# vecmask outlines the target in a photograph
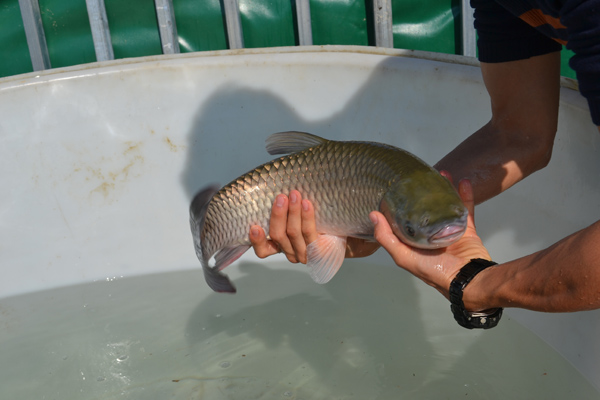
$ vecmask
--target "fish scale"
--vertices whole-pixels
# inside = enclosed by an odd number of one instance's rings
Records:
[[[399,184],[410,184],[411,177],[418,176],[429,186],[428,193],[442,193],[453,208],[464,207],[451,185],[432,168],[410,153],[392,146],[371,142],[346,142],[330,141],[306,133],[289,132],[272,135],[268,140],[268,150],[273,153],[292,152],[255,168],[234,180],[219,190],[201,192],[193,202],[191,208],[191,222],[197,254],[203,265],[208,283],[216,291],[235,291],[227,277],[219,271],[245,252],[250,244],[248,236],[251,225],[259,225],[268,233],[270,214],[275,197],[280,194],[289,194],[291,190],[298,190],[303,197],[311,201],[314,207],[318,232],[327,235],[344,237],[356,237],[373,239],[373,226],[368,216],[371,211],[379,209],[386,195]],[[406,193],[390,197],[389,203],[406,204]],[[218,260],[214,267],[208,267],[208,260],[215,254]],[[466,219],[464,211],[459,209],[459,217]]]
[[[241,176],[222,189],[209,206],[207,217],[220,220],[221,229],[206,232],[205,239],[206,246],[202,253],[212,254],[221,248],[237,244],[249,244],[248,235],[249,229],[253,224],[261,226],[268,235],[268,223],[273,202],[276,196],[283,193],[287,195],[292,190],[298,190],[306,198],[313,202],[320,227],[325,228],[336,222],[345,225],[351,222],[366,208],[370,211],[377,208],[378,204],[377,192],[382,190],[362,191],[355,196],[349,196],[350,188],[363,186],[368,183],[363,172],[371,157],[375,157],[379,154],[363,150],[369,149],[362,146],[363,151],[350,152],[345,146],[334,145],[307,150],[271,161]],[[371,172],[389,181],[395,174],[381,162],[377,171]],[[362,226],[355,234],[361,236],[372,233],[372,227],[367,230]],[[349,202],[342,204],[336,202],[340,194],[345,194]],[[354,174],[344,173],[348,164],[353,166]],[[309,170],[317,170],[317,176],[304,173]],[[291,168],[295,164],[305,166],[300,169]],[[349,216],[343,212],[349,210],[355,210]],[[367,215],[362,225],[369,225]],[[351,147],[361,148],[360,143],[355,143]],[[265,171],[269,172],[269,179],[264,179]],[[251,210],[247,209],[252,205],[260,205]],[[389,185],[382,180],[378,185]]]

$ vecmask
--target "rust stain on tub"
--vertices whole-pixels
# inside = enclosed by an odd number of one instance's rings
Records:
[[[90,200],[99,198],[105,201],[112,201],[116,200],[115,196],[123,189],[130,180],[141,175],[139,168],[145,161],[141,151],[143,146],[143,142],[128,141],[123,143],[124,147],[122,151],[113,157],[102,157],[97,163],[84,167],[88,174],[86,181],[100,181],[89,193]],[[110,167],[105,166],[109,163]]]
[[[163,140],[168,145],[170,150],[173,152],[177,152],[186,148],[186,146],[181,145],[177,145],[173,143],[171,139],[167,136],[165,136]]]
[[[95,188],[90,192],[90,196],[96,193],[100,194],[106,199],[115,188],[115,183],[103,182]]]
[[[123,155],[127,155],[128,153],[138,151],[142,144],[142,142],[136,142],[128,141],[124,143],[128,146],[127,148],[123,153]]]

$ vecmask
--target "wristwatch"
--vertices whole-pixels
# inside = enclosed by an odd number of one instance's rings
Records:
[[[470,312],[466,310],[462,299],[464,289],[478,273],[489,267],[498,264],[492,261],[476,258],[469,261],[458,273],[451,283],[449,290],[451,306],[451,310],[457,323],[463,327],[469,329],[489,329],[495,327],[498,323],[502,315],[503,309],[501,308],[487,310],[480,312]]]

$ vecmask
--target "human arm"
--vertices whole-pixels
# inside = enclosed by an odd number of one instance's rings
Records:
[[[467,308],[471,310],[478,310],[496,307],[515,307],[546,312],[570,312],[595,309],[600,308],[600,248],[597,244],[600,240],[600,220],[590,226],[567,237],[546,249],[518,259],[488,269],[479,274],[466,289],[463,299]]]
[[[557,125],[560,83],[560,53],[553,52],[522,60],[499,63],[481,63],[483,79],[491,98],[492,118],[487,124],[469,137],[435,165],[436,169],[449,171],[457,180],[467,178],[472,182],[476,205],[495,196],[536,171],[546,166],[551,156]],[[258,256],[266,257],[282,250],[291,262],[306,262],[306,246],[317,237],[314,222],[302,228],[301,207],[292,205],[288,208],[288,198],[283,195],[284,209],[273,208],[271,222],[271,240],[267,240],[261,228],[254,227],[250,239]],[[369,255],[378,248],[377,244],[353,239],[348,241],[347,256],[359,257]],[[290,234],[290,238],[284,237],[286,232]]]
[[[529,59],[498,64],[481,64],[484,81],[492,99],[492,120],[464,141],[436,165],[436,169],[449,171],[457,180],[468,178],[473,184],[476,203],[480,203],[498,194],[533,172],[545,166],[550,158],[557,122],[560,60],[557,52]],[[268,241],[260,227],[252,227],[250,240],[258,256],[263,258],[281,251],[292,262],[306,262],[306,246],[317,238],[312,205],[298,197],[294,200],[280,194],[273,205],[270,226],[270,237]],[[350,238],[347,243],[347,257],[362,257],[371,254],[379,247],[376,243]],[[289,195],[300,196],[297,192]]]
[[[483,79],[491,100],[492,117],[489,122],[461,143],[434,166],[439,170],[446,170],[458,181],[466,178],[472,182],[476,205],[495,196],[534,172],[546,166],[550,159],[557,126],[560,82],[560,53],[555,52],[522,60],[499,63],[481,63]]]
[[[501,307],[516,307],[545,312],[569,312],[600,308],[600,248],[596,245],[600,239],[600,221],[562,240],[546,249],[512,261],[488,268],[478,274],[464,290],[463,300],[467,311],[480,311]],[[460,241],[444,249],[436,250],[422,250],[413,248],[402,243],[393,233],[384,216],[378,212],[370,213],[375,226],[375,237],[393,258],[394,262],[436,289],[448,299],[450,282],[462,267],[473,258],[491,259],[476,233],[473,215],[474,204],[471,186],[468,181],[460,181],[459,192],[469,211],[469,219],[466,233]]]

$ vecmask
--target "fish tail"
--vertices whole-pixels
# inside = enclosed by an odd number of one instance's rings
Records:
[[[236,289],[230,282],[228,277],[220,272],[217,267],[211,268],[209,265],[209,259],[211,255],[205,255],[202,247],[203,233],[203,229],[209,204],[213,197],[219,190],[219,186],[211,185],[199,191],[194,197],[190,206],[190,223],[194,244],[196,254],[202,265],[206,281],[211,288],[218,292],[226,292],[235,293]]]
[[[197,257],[203,264],[209,261],[204,257],[202,248],[203,230],[208,206],[214,195],[218,192],[219,188],[217,186],[211,185],[199,191],[194,197],[190,205],[190,225]]]
[[[215,257],[215,267],[210,267],[203,264],[203,268],[206,280],[208,284],[213,290],[217,292],[236,293],[236,289],[227,276],[221,272],[226,267],[243,255],[250,247],[249,245],[239,245],[241,246],[227,247],[218,251]]]
[[[203,263],[203,268],[205,279],[210,288],[216,292],[225,293],[236,293],[236,289],[227,276],[219,271],[217,267],[209,267],[208,264],[204,265]]]

